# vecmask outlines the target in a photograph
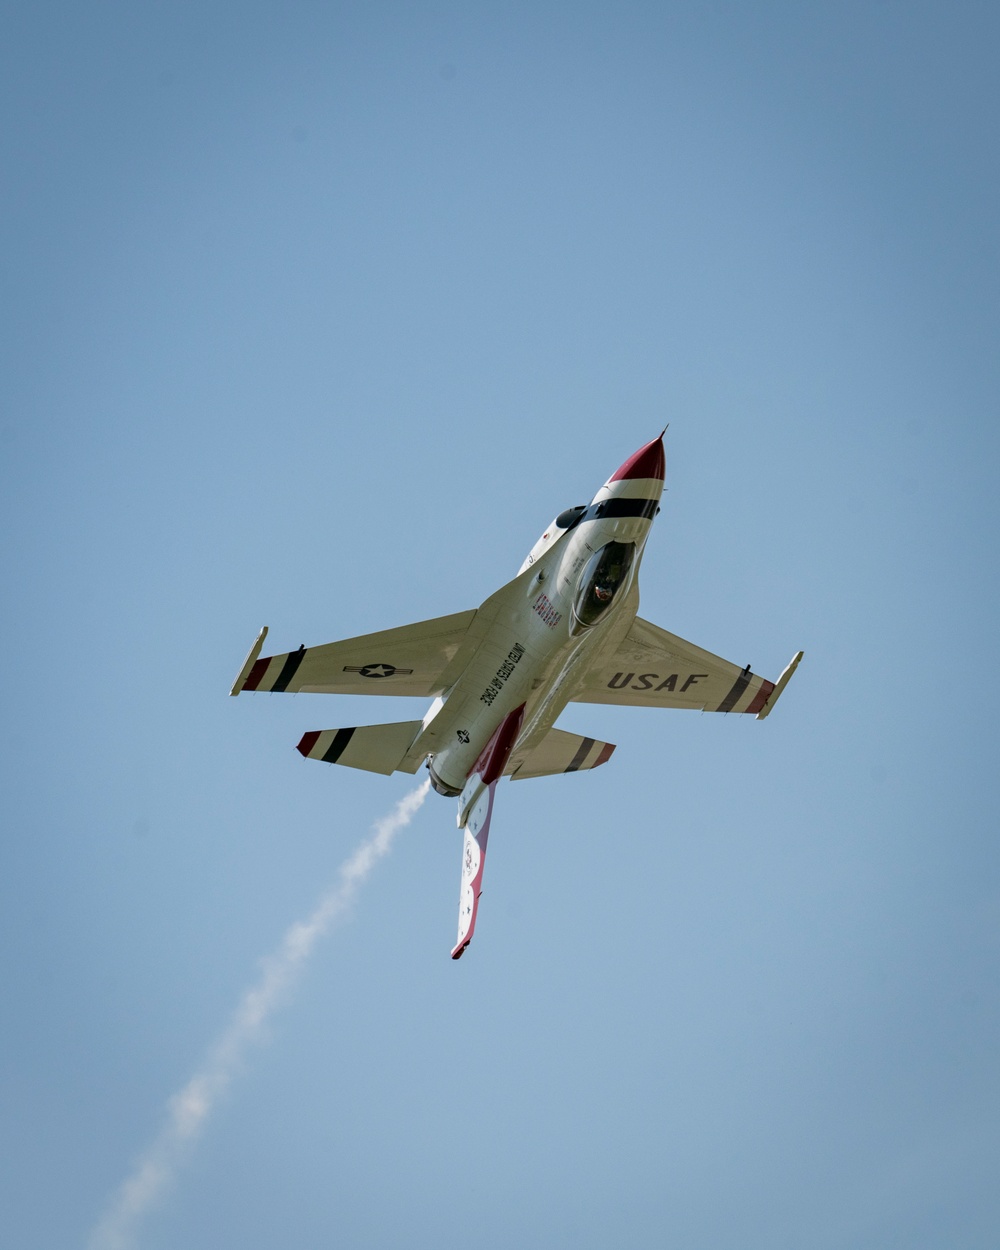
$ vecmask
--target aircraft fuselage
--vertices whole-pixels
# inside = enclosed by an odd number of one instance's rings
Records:
[[[432,704],[410,753],[429,756],[428,764],[433,786],[442,794],[458,795],[478,757],[504,719],[523,704],[524,712],[518,743],[527,750],[547,733],[573,694],[576,682],[590,666],[595,650],[614,645],[627,631],[638,609],[638,574],[644,549],[663,488],[663,445],[658,438],[638,451],[603,486],[589,506],[566,510],[551,524],[529,553],[517,577],[484,603],[478,612],[492,618],[486,633],[453,686]]]

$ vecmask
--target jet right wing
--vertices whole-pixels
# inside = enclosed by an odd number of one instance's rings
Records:
[[[752,673],[749,665],[742,668],[637,617],[616,650],[598,659],[572,697],[577,702],[698,709],[708,711],[750,713],[762,718],[768,714],[803,655],[799,652],[776,684]]]
[[[400,695],[428,697],[439,695],[451,680],[440,680],[459,651],[477,614],[476,609],[397,628],[268,657],[258,658],[268,629],[263,628],[230,692],[233,696],[245,691]]]

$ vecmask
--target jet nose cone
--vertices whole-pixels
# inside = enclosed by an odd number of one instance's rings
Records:
[[[609,484],[613,482],[635,479],[657,479],[663,482],[665,475],[665,456],[661,434],[638,450],[622,464],[609,480]]]

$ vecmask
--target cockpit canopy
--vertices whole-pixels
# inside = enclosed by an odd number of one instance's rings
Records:
[[[577,596],[574,605],[574,616],[580,627],[586,628],[595,624],[611,605],[620,590],[628,581],[636,550],[635,544],[610,541],[592,555],[582,570]]]
[[[587,505],[581,505],[566,509],[557,516],[555,523],[558,528],[565,531],[573,528],[582,518],[587,509]]]

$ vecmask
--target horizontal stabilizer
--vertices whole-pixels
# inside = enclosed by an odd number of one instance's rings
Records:
[[[616,745],[556,729],[551,729],[533,750],[523,752],[515,748],[504,772],[516,780],[592,769],[606,762],[615,750]]]
[[[420,720],[367,726],[307,732],[296,747],[304,757],[387,775],[392,773],[398,768],[410,745],[423,726]]]

